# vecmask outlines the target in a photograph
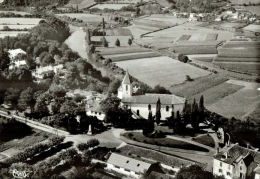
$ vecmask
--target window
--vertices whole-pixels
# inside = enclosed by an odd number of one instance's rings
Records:
[[[128,105],[126,105],[126,109],[128,109]]]
[[[227,172],[227,176],[230,176],[230,172]]]
[[[222,169],[219,169],[219,173],[222,173]]]
[[[99,115],[101,115],[101,112],[99,112]]]
[[[244,178],[243,177],[243,173],[240,173],[240,179]]]
[[[168,113],[169,109],[169,106],[166,106],[166,110]]]
[[[121,168],[115,165],[115,169],[116,168],[120,169]]]
[[[128,159],[126,162],[127,163],[129,163]]]
[[[149,103],[148,108],[148,110],[151,110],[151,105]]]
[[[242,166],[240,166],[240,170],[242,170]]]
[[[128,85],[126,85],[126,91],[128,91]]]
[[[220,162],[220,167],[222,167],[222,162]]]
[[[125,171],[130,172],[130,170],[128,169],[124,169]]]
[[[137,111],[137,115],[139,116],[140,115],[140,111],[138,109]]]
[[[139,165],[141,164],[137,164],[137,167],[141,166]]]

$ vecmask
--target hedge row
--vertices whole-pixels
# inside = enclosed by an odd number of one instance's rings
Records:
[[[122,54],[131,53],[144,52],[148,52],[152,50],[144,48],[136,47],[119,47],[117,48],[104,48],[100,49],[101,53],[100,51],[100,54],[105,55],[109,55]],[[98,48],[96,49],[99,50]]]
[[[245,58],[243,57],[247,58],[249,57],[250,58],[255,58],[260,57],[260,48],[219,48],[218,51],[218,56],[223,57],[234,57]]]
[[[44,143],[40,143],[33,146],[25,149],[23,152],[19,153],[8,159],[6,161],[7,164],[11,164],[13,163],[26,161],[28,158],[32,157],[37,154],[41,152],[59,144],[63,142],[65,138],[66,137],[52,137],[54,138],[50,138],[48,142]]]
[[[198,46],[191,46],[193,47],[185,46],[177,46],[171,47],[171,50],[177,53],[181,53],[185,55],[198,54],[217,54],[217,50],[216,46],[203,46],[205,45],[201,46],[197,45]]]

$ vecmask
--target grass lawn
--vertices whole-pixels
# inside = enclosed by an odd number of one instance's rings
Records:
[[[215,143],[213,139],[210,135],[202,135],[200,136],[193,139],[193,140],[204,145],[206,145],[210,147],[214,147],[213,148],[215,147]]]
[[[128,132],[124,134],[123,135],[123,136],[129,139],[136,141],[153,145],[168,147],[181,149],[188,150],[193,150],[197,151],[208,152],[208,150],[198,146],[185,142],[172,139],[164,138],[150,138],[143,135],[142,133],[138,132]]]
[[[181,167],[182,163],[185,166],[191,164],[192,164],[192,162],[176,157],[167,155],[154,151],[137,147],[131,145],[127,145],[120,148],[119,149],[120,154],[122,154],[128,156],[134,155],[138,157],[142,157],[154,160],[170,166]]]
[[[186,75],[188,75],[192,78],[196,78],[210,74],[209,72],[195,67],[191,65],[182,63],[182,62],[176,60],[165,56],[149,58],[140,59],[125,61],[117,62],[116,64],[120,67],[126,70],[128,70],[131,75],[143,82],[151,86],[155,86],[158,85],[158,84],[167,88],[173,85],[181,83],[185,81],[186,79]]]

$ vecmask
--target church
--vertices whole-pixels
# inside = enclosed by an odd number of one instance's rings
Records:
[[[169,117],[171,117],[172,113],[173,112],[182,111],[185,102],[185,98],[170,94],[150,94],[152,93],[141,95],[134,95],[134,91],[133,86],[130,80],[130,77],[128,72],[126,72],[126,73],[121,84],[121,85],[118,90],[118,98],[121,99],[121,107],[123,107],[127,109],[131,109],[133,113],[143,118],[147,119],[150,111],[151,111],[153,116],[156,114],[156,107],[158,103],[158,101],[160,101],[161,113],[161,120],[165,120]]]

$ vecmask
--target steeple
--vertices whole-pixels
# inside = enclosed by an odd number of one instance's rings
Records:
[[[127,70],[122,82],[122,84],[130,85],[131,84],[129,75],[128,70]]]

